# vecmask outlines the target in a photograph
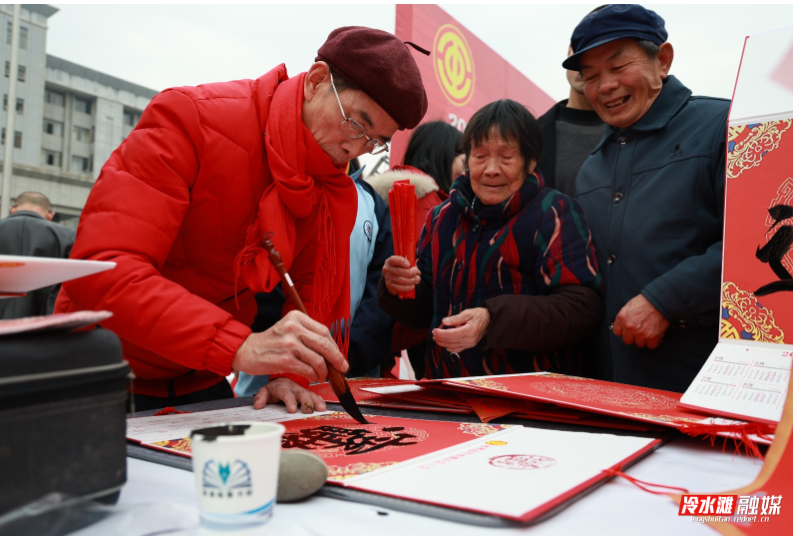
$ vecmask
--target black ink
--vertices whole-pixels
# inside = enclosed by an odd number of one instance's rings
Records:
[[[756,297],[786,291],[793,291],[793,277],[783,264],[782,259],[788,252],[793,244],[793,225],[784,225],[779,228],[771,239],[762,247],[758,247],[756,251],[756,258],[762,262],[769,264],[774,274],[781,279],[758,288],[754,293]],[[769,209],[769,215],[776,221],[768,230],[769,232],[782,221],[793,217],[793,207],[786,205],[778,205]]]
[[[406,428],[400,427],[383,428],[384,436],[378,436],[363,428],[351,429],[329,426],[318,426],[318,427],[302,429],[297,433],[286,433],[282,439],[282,449],[296,448],[308,450],[341,448],[345,455],[356,455],[375,451],[392,446],[405,446],[417,444],[417,441],[411,441],[415,436],[401,431]]]

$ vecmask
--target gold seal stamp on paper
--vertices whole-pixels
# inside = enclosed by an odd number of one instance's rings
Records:
[[[433,63],[437,80],[444,95],[451,103],[457,106],[464,106],[470,101],[473,95],[475,83],[475,71],[472,53],[469,45],[462,32],[452,24],[445,24],[439,28],[436,34],[433,47]]]
[[[499,446],[509,444],[505,441],[498,440],[494,440],[492,441],[488,441],[486,444],[494,446]]]

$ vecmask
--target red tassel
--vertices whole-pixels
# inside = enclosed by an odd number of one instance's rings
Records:
[[[687,422],[679,425],[677,429],[683,433],[695,437],[701,435],[705,440],[710,439],[711,445],[715,444],[716,437],[727,433],[739,436],[733,440],[735,445],[735,454],[740,455],[742,446],[746,447],[746,453],[763,461],[764,457],[755,441],[750,438],[752,434],[767,440],[772,440],[767,436],[775,433],[776,427],[771,425],[754,422],[730,424],[707,424],[692,422]],[[727,451],[726,446],[729,437],[724,437],[723,452]]]
[[[639,480],[622,472],[620,464],[603,471],[611,477],[617,476],[625,479],[632,483],[636,486],[645,491],[653,494],[662,495],[668,495],[669,493],[665,491],[656,491],[649,489],[643,486],[650,486],[662,488],[669,490],[679,491],[683,493],[689,493],[688,489],[677,487],[651,483]]]
[[[154,414],[153,416],[160,416],[174,414],[190,414],[190,412],[188,411],[180,411],[176,409],[173,407],[167,407],[163,409]]]

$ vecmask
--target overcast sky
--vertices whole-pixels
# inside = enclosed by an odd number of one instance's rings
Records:
[[[305,70],[312,62],[317,50],[332,29],[346,25],[364,25],[394,32],[395,5],[87,5],[53,4],[61,10],[49,19],[48,53],[156,90],[176,86],[257,77],[282,61],[292,75]],[[745,36],[774,30],[793,24],[793,5],[667,5],[645,4],[665,18],[670,41],[676,49],[672,72],[697,94],[731,98]],[[577,22],[598,4],[556,5],[440,5],[444,9],[555,99],[564,99],[570,91],[560,64],[566,55],[570,35]]]

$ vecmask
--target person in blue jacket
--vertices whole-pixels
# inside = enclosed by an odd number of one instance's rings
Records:
[[[348,173],[355,182],[358,195],[358,210],[355,224],[350,239],[350,281],[350,310],[352,322],[348,360],[350,367],[347,377],[380,376],[380,365],[390,358],[391,337],[394,321],[387,313],[379,308],[377,298],[377,289],[385,260],[394,254],[390,214],[387,205],[368,183],[360,179],[363,171],[354,160]],[[270,293],[256,294],[259,312],[252,326],[254,332],[264,331],[280,319],[285,298],[280,285]],[[253,376],[240,372],[235,390],[238,396],[254,396],[268,381],[268,376]],[[258,404],[254,398],[254,408]]]
[[[575,52],[562,63],[563,68],[580,71],[584,81],[584,93],[607,127],[605,136],[581,168],[575,180],[575,191],[589,222],[606,290],[599,356],[600,377],[614,381],[684,393],[717,343],[720,299],[726,131],[729,100],[696,96],[669,72],[674,55],[662,17],[639,5],[613,4],[587,16],[576,28],[570,41]]]

